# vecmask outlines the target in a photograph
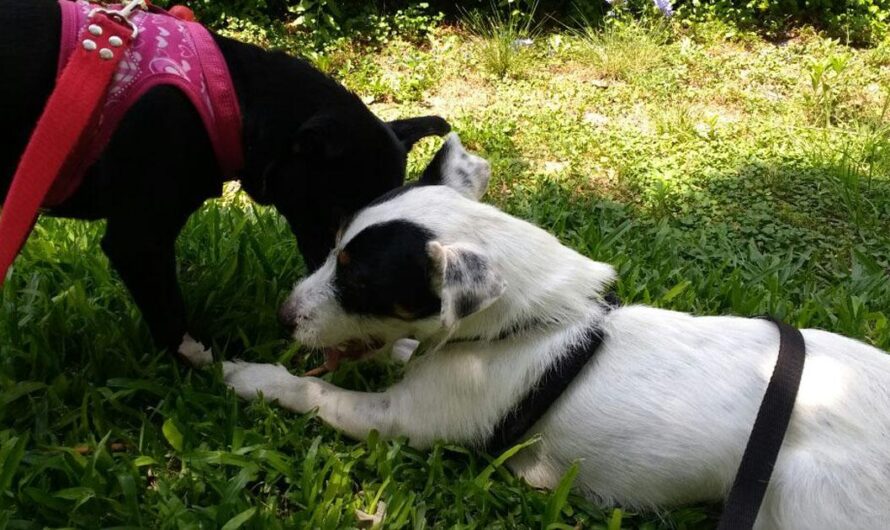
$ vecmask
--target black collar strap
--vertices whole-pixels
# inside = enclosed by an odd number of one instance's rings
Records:
[[[483,446],[483,450],[490,454],[497,454],[513,446],[522,440],[536,422],[546,413],[549,408],[564,392],[598,350],[604,341],[602,328],[594,327],[586,331],[586,336],[557,361],[548,367],[538,381],[516,406],[512,409],[499,421],[490,437]],[[614,292],[610,291],[604,299],[605,314],[620,306],[620,300]]]

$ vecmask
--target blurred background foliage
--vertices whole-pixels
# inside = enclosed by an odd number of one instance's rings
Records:
[[[205,23],[218,27],[266,30],[277,28],[303,37],[301,44],[310,48],[323,46],[325,42],[347,35],[366,34],[369,40],[385,39],[394,30],[406,30],[422,37],[425,31],[439,21],[456,22],[465,14],[476,11],[491,11],[531,13],[543,24],[576,25],[579,21],[600,23],[615,8],[642,14],[652,3],[646,0],[464,0],[460,2],[393,0],[194,0],[187,3]],[[714,19],[733,24],[744,30],[760,30],[769,36],[778,37],[802,24],[813,25],[849,44],[860,45],[876,44],[887,35],[890,22],[890,0],[678,0],[673,3],[677,16],[697,21]],[[156,3],[163,5],[177,2],[164,0]]]

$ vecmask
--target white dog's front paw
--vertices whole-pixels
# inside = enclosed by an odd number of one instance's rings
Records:
[[[262,392],[267,398],[272,399],[272,393],[278,389],[293,384],[297,378],[291,374],[282,366],[278,364],[257,363],[237,362],[223,362],[224,381],[241,397],[247,399],[252,399],[256,397],[258,392]]]
[[[280,364],[237,362],[222,362],[223,373],[225,382],[239,397],[250,400],[257,398],[258,393],[262,393],[266,401],[278,401],[280,405],[298,412],[305,412],[309,410],[306,404],[304,379],[291,374]]]
[[[178,349],[178,353],[194,368],[202,368],[212,363],[213,359],[212,351],[204,347],[202,343],[195,340],[188,333],[184,335],[183,340]]]

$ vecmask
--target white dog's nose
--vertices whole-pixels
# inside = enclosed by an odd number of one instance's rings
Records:
[[[278,319],[280,324],[291,333],[296,329],[298,318],[297,319],[299,305],[293,296],[289,296],[281,305],[278,312]]]

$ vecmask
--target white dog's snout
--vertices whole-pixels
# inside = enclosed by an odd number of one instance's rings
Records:
[[[289,330],[295,330],[299,324],[301,320],[305,320],[305,316],[302,315],[299,301],[295,296],[291,295],[281,305],[278,312],[278,319],[280,324]]]

